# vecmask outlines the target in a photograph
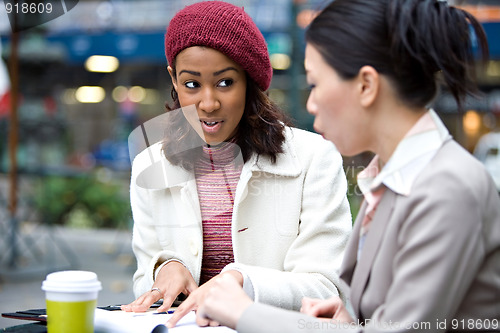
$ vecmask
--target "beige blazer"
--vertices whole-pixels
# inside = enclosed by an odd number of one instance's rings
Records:
[[[334,321],[324,322],[300,314],[255,304],[245,312],[237,326],[238,332],[379,332],[384,331],[401,332],[410,330],[436,332],[473,329],[500,328],[498,321],[500,317],[500,200],[492,180],[481,164],[454,141],[448,140],[416,180],[409,196],[401,196],[389,190],[385,192],[374,216],[359,263],[356,258],[361,220],[366,207],[362,206],[351,237],[348,243],[341,271],[341,277],[350,287],[350,300],[355,314],[364,325],[340,325]]]

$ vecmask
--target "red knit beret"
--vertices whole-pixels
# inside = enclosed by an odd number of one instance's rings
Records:
[[[222,1],[204,1],[186,7],[177,13],[169,23],[165,37],[165,52],[168,63],[172,65],[175,58],[182,50],[192,46],[206,46],[217,50],[223,53],[241,66],[263,91],[267,90],[270,84],[272,76],[272,69],[265,40],[262,34],[250,17],[242,8]]]

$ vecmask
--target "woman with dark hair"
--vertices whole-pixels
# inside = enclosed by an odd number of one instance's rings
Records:
[[[291,122],[279,107],[270,100],[268,96],[255,82],[252,78],[246,74],[246,96],[241,96],[245,101],[244,111],[238,124],[238,130],[232,139],[241,151],[243,160],[247,161],[253,154],[268,156],[274,164],[278,155],[284,151],[282,145],[285,140],[285,127],[291,126]],[[185,113],[178,112],[171,117],[173,123],[166,127],[165,138],[162,142],[163,149],[166,156],[172,164],[180,165],[186,169],[193,169],[195,162],[199,156],[196,152],[190,150],[178,153],[178,146],[192,146],[197,144],[183,142],[188,140],[199,141],[198,152],[203,153],[201,148],[206,139],[196,134],[195,126],[186,121]],[[166,105],[169,111],[179,110],[181,107],[176,89],[172,87],[173,106]],[[176,77],[175,64],[170,67],[172,77]]]
[[[352,309],[336,296],[326,300],[304,298],[300,314],[251,302],[230,276],[217,280],[197,313],[201,324],[211,320],[235,328],[240,332],[382,332],[498,331],[500,314],[500,202],[493,181],[482,165],[452,139],[436,113],[428,107],[437,93],[439,81],[444,83],[462,107],[466,94],[475,93],[474,77],[475,65],[472,38],[476,38],[480,53],[487,59],[487,42],[481,26],[472,15],[443,1],[427,0],[336,0],[326,7],[312,22],[306,33],[305,69],[311,92],[307,105],[308,111],[315,116],[314,128],[326,138],[334,142],[342,154],[353,155],[370,150],[377,155],[358,178],[358,184],[365,197],[348,244],[341,270],[341,277],[350,287],[349,299]]]
[[[347,186],[340,155],[332,143],[316,134],[290,127],[283,112],[265,94],[270,84],[272,72],[265,40],[253,22],[243,9],[221,1],[207,1],[188,6],[175,15],[169,24],[165,38],[165,49],[172,81],[174,104],[169,112],[164,141],[151,146],[136,157],[132,166],[131,200],[134,221],[133,247],[139,266],[134,276],[135,301],[122,307],[126,311],[144,312],[155,302],[164,299],[159,311],[167,311],[179,294],[190,295],[177,309],[169,324],[174,325],[185,314],[198,306],[214,281],[221,276],[232,275],[254,300],[290,309],[299,310],[303,296],[325,298],[335,295],[344,296],[338,285],[338,269],[352,225],[349,207],[346,196]],[[161,172],[150,187],[144,185],[141,165],[150,159],[162,162]],[[165,187],[158,186],[162,173],[166,175]]]

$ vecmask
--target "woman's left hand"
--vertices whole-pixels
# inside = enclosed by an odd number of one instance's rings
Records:
[[[240,287],[243,285],[243,278],[242,274],[237,271],[229,270],[214,277],[202,285],[197,289],[191,293],[185,301],[177,308],[172,316],[167,323],[167,327],[170,328],[175,327],[178,321],[184,317],[188,313],[192,310],[197,310],[199,306],[203,304],[209,293],[211,289],[216,283],[216,281],[225,275],[231,275],[239,283]],[[197,323],[201,326],[217,326],[220,324],[217,322],[206,318],[203,321],[202,318],[197,318]]]

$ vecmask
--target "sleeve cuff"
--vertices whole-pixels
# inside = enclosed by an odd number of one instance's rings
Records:
[[[177,259],[170,259],[165,261],[161,264],[155,269],[154,274],[153,281],[156,281],[157,276],[162,268],[167,264],[173,261],[178,262],[184,266],[186,267],[186,265],[184,265],[184,263]]]
[[[255,294],[252,282],[247,273],[243,271],[240,267],[236,267],[236,265],[232,264],[228,264],[230,265],[225,266],[223,270],[220,272],[222,273],[226,271],[233,270],[237,271],[242,274],[243,278],[243,289],[248,296],[254,301],[255,301]]]

